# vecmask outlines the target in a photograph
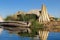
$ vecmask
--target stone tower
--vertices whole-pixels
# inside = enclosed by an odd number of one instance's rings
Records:
[[[47,10],[45,5],[43,3],[42,7],[39,18],[39,22],[43,23],[47,22],[51,22],[50,21]]]
[[[45,5],[43,3],[42,8],[40,12],[39,21],[41,23],[51,22],[50,21],[49,16]],[[39,36],[41,40],[47,40],[47,39],[49,32],[50,31],[40,30],[39,32]]]

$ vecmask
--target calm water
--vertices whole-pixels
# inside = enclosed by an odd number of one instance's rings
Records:
[[[2,31],[4,32],[0,35],[0,40],[30,40],[32,39],[28,37],[24,37],[24,38],[16,35],[14,34],[10,34],[6,31]],[[50,32],[48,38],[48,40],[60,40],[60,33],[54,32]]]

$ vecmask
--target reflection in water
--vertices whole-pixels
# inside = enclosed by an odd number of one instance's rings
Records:
[[[3,27],[2,29],[0,25],[0,36],[3,30]]]
[[[0,36],[0,40],[20,40],[20,37],[14,34],[9,34],[5,29],[5,32],[4,30]]]
[[[0,40],[32,40],[32,39],[28,37],[24,37],[18,36],[14,34],[9,34],[9,32],[5,30],[5,32],[4,30],[0,36]],[[48,38],[48,40],[60,40],[60,32],[56,33],[58,32],[50,32]],[[33,39],[35,40],[37,38]]]

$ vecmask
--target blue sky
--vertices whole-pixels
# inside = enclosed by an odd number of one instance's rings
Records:
[[[23,10],[21,11],[26,11],[26,12],[32,9],[41,9],[42,4],[44,3],[46,6],[49,14],[55,16],[56,17],[60,17],[60,0],[0,0],[0,15],[3,17],[7,17],[5,16],[10,15],[16,13],[18,11]]]

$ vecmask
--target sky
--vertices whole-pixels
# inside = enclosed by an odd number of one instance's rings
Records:
[[[4,18],[9,15],[16,13],[18,11],[23,11],[28,12],[29,10],[36,9],[41,9],[43,3],[44,4],[45,4],[47,8],[48,13],[53,16],[55,17],[59,17],[60,19],[60,0],[0,0],[0,16],[2,16]]]

